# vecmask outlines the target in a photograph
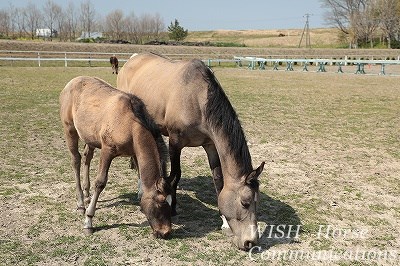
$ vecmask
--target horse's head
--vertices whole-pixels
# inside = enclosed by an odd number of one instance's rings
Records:
[[[153,231],[153,235],[157,238],[167,238],[170,234],[172,229],[171,226],[171,188],[168,182],[161,178],[157,180],[154,186],[154,189],[150,191],[144,191],[143,195],[141,199],[141,208],[143,212],[146,216],[148,220]]]
[[[264,167],[264,161],[259,167],[243,177],[239,183],[232,184],[224,183],[224,186],[218,198],[218,204],[221,214],[224,215],[234,235],[234,242],[238,247],[239,249],[248,250],[257,245],[258,239],[256,208],[259,191],[259,185],[258,178]]]

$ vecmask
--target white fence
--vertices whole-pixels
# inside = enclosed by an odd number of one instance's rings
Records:
[[[19,61],[29,61],[36,62],[38,67],[42,66],[42,63],[48,61],[56,61],[63,62],[65,67],[68,67],[68,62],[86,62],[90,65],[94,62],[109,62],[109,58],[113,55],[117,55],[119,62],[125,62],[132,55],[129,53],[111,53],[71,52],[63,52],[41,51],[8,51],[0,50],[0,61],[6,61],[10,62]]]
[[[353,56],[349,58],[345,56],[338,59],[334,58],[286,58],[286,56],[272,55],[267,58],[256,56],[231,56],[229,60],[226,55],[220,59],[212,59],[213,54],[166,54],[164,55],[172,59],[200,58],[210,67],[223,64],[235,64],[242,67],[244,63],[250,69],[266,69],[269,63],[273,70],[280,70],[281,66],[286,66],[286,71],[293,71],[295,65],[301,65],[303,71],[307,71],[311,65],[317,66],[317,72],[326,72],[326,66],[337,66],[337,72],[343,73],[343,68],[349,65],[356,66],[355,74],[366,74],[364,66],[375,66],[380,65],[379,75],[386,75],[386,66],[393,65],[400,66],[400,57],[389,59],[374,59],[370,56],[365,57],[373,59],[364,59],[360,55],[358,60]],[[64,52],[42,51],[12,51],[0,50],[0,67],[2,62],[9,62],[13,66],[13,62],[24,61],[29,61],[40,67],[45,62],[59,62],[66,67],[73,62],[80,62],[92,67],[97,62],[108,63],[111,55],[116,55],[120,63],[126,62],[134,52],[130,53],[111,53],[89,52]],[[400,67],[399,72],[394,74],[400,74]]]
[[[26,61],[35,62],[35,65],[42,66],[44,62],[62,62],[65,67],[69,67],[69,62],[79,62],[86,63],[90,66],[92,66],[92,63],[99,62],[109,62],[109,58],[113,55],[116,55],[120,63],[121,62],[126,62],[134,52],[130,53],[112,53],[90,52],[65,52],[43,51],[16,51],[0,50],[0,62],[5,61],[11,63],[21,61]],[[164,54],[164,56],[174,59],[197,58],[208,58],[206,54]]]

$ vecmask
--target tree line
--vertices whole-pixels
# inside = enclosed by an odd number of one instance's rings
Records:
[[[158,40],[164,36],[165,32],[165,25],[162,18],[159,14],[144,14],[140,16],[136,16],[133,11],[126,16],[122,10],[114,10],[110,12],[104,17],[99,16],[95,9],[94,3],[90,0],[84,0],[77,6],[74,1],[70,0],[64,8],[51,0],[49,0],[42,6],[37,6],[32,0],[24,7],[16,7],[11,4],[6,8],[0,9],[0,37],[5,38],[28,38],[33,39],[38,38],[35,30],[43,28],[49,29],[51,33],[50,40],[56,38],[62,41],[75,41],[84,31],[89,39],[92,32],[102,32],[105,39],[128,41],[135,44],[142,44],[151,40]]]
[[[351,48],[366,47],[374,47],[377,41],[387,45],[388,48],[400,48],[400,0],[320,0],[327,11],[325,18],[327,23],[340,29],[341,33],[347,40]]]

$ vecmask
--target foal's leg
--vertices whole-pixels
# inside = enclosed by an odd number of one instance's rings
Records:
[[[79,152],[78,145],[79,136],[75,128],[67,128],[67,126],[66,125],[64,131],[65,133],[67,146],[71,154],[72,164],[73,170],[75,174],[76,189],[77,205],[77,210],[83,213],[84,213],[85,209],[84,201],[84,197],[80,181],[81,156]]]
[[[94,152],[94,148],[86,144],[84,150],[83,154],[84,156],[84,164],[83,173],[84,177],[83,184],[83,190],[85,203],[88,204],[90,201],[90,180],[89,176],[90,168],[90,163],[93,157]]]
[[[173,216],[177,215],[176,206],[177,201],[176,198],[176,193],[177,187],[181,177],[181,173],[180,160],[181,152],[182,148],[180,146],[178,142],[178,137],[175,135],[170,135],[169,138],[169,152],[171,164],[171,170],[169,178],[169,181],[172,187],[172,201],[171,205],[172,211],[172,216]]]
[[[95,188],[93,196],[87,209],[86,210],[86,216],[84,226],[85,233],[89,234],[93,233],[92,219],[95,214],[96,206],[99,196],[102,191],[105,187],[108,179],[108,171],[113,157],[109,150],[104,146],[101,151],[99,168],[97,177],[95,183]]]

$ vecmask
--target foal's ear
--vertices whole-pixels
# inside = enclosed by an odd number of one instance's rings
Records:
[[[171,194],[171,188],[169,184],[165,179],[161,177],[156,182],[156,188],[157,192],[161,193],[162,194]]]
[[[253,187],[254,186],[258,186],[258,178],[262,172],[264,168],[265,162],[262,162],[260,166],[256,169],[251,172],[246,178],[246,184],[247,184]]]
[[[163,178],[159,178],[156,182],[156,188],[157,192],[161,193],[162,195],[165,191],[165,180]]]

